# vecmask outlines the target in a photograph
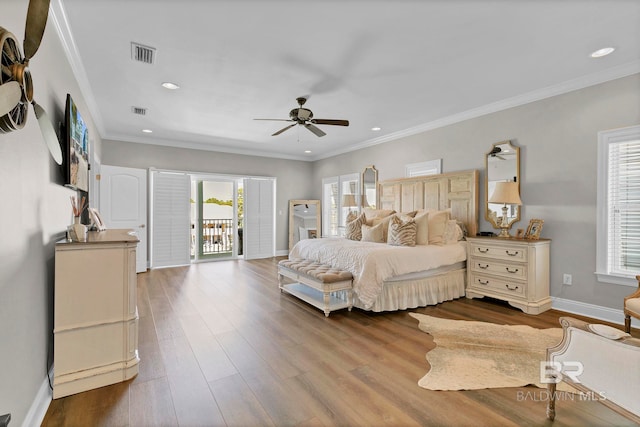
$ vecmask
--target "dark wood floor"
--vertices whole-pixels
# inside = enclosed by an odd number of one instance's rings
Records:
[[[486,321],[504,324],[527,324],[537,328],[558,327],[558,317],[565,314],[553,310],[531,317],[500,302],[462,299],[416,310],[377,314],[359,310],[334,312],[327,319],[321,311],[277,290],[276,259],[253,261],[225,261],[152,271],[138,275],[140,325],[139,330],[140,373],[134,380],[52,401],[43,426],[290,426],[295,425],[324,426],[535,426],[546,425],[569,426],[635,425],[596,401],[558,401],[556,422],[546,421],[544,390],[533,387],[493,389],[475,391],[441,392],[422,389],[416,384],[429,368],[424,356],[434,345],[431,336],[418,330],[416,320],[407,315],[410,311],[448,318]]]

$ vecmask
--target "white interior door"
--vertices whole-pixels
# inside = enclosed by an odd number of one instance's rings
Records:
[[[137,248],[136,272],[144,272],[147,268],[147,249],[148,245],[147,222],[147,171],[143,169],[137,169],[105,165],[101,165],[100,192],[100,202],[99,209],[107,228],[120,229],[132,229],[136,231],[140,241]]]

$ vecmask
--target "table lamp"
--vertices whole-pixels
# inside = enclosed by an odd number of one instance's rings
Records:
[[[488,200],[488,203],[504,204],[502,210],[503,214],[500,225],[501,231],[498,237],[511,237],[508,230],[512,227],[508,220],[507,213],[508,209],[507,205],[521,205],[522,203],[519,194],[519,186],[517,182],[496,182],[494,190],[491,196]]]

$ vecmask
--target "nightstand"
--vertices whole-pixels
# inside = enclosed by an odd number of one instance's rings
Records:
[[[551,301],[549,293],[549,257],[550,239],[530,240],[524,239],[489,237],[467,237],[468,258],[467,263],[467,281],[466,298],[473,298],[486,296],[506,301],[511,305],[529,314],[538,314],[551,308]]]

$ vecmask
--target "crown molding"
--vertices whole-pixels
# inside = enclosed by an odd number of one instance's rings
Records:
[[[83,65],[69,25],[65,10],[61,0],[52,0],[50,4],[50,16],[60,39],[68,61],[79,87],[82,96],[91,115],[92,121],[101,136],[105,134],[105,129],[101,115]]]

